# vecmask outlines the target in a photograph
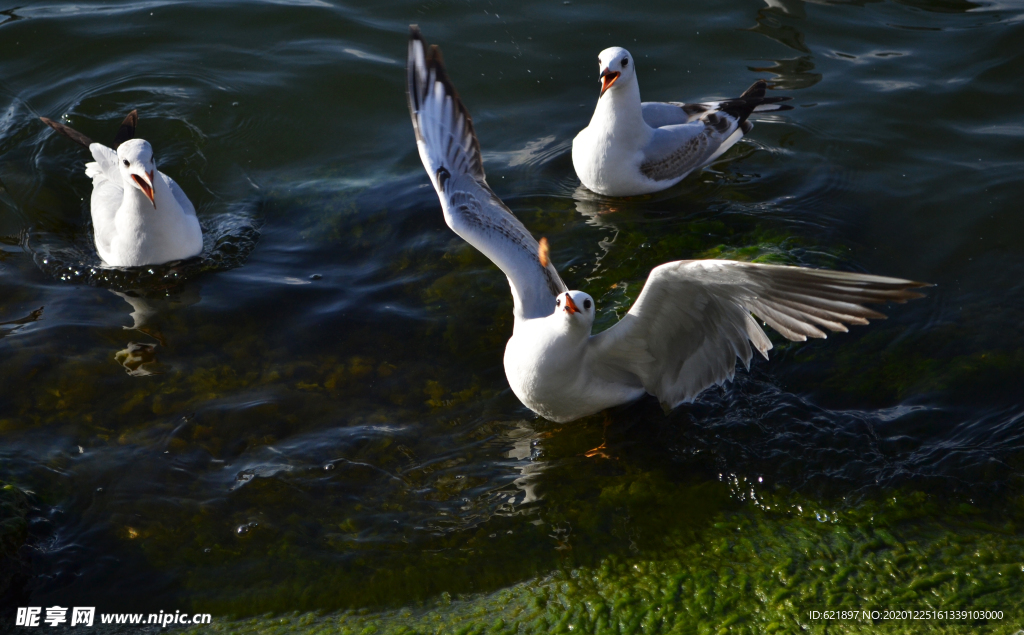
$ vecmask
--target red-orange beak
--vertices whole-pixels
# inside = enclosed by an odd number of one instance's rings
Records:
[[[600,76],[602,83],[601,96],[613,85],[620,75],[619,71],[610,71],[609,69],[605,69]]]
[[[152,185],[153,179],[153,172],[147,172],[146,175],[147,179],[144,179],[140,176],[136,174],[131,175],[133,179],[151,202],[155,208],[154,194]]]
[[[565,302],[565,306],[564,310],[569,314],[579,313],[580,311],[573,301],[570,295],[566,292]]]

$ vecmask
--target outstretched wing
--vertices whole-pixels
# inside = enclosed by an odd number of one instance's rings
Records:
[[[555,310],[555,296],[567,290],[553,265],[541,263],[538,242],[487,185],[479,146],[470,116],[446,74],[440,50],[435,46],[428,50],[418,28],[411,25],[408,55],[408,100],[421,160],[438,194],[447,224],[457,234],[484,254],[507,275],[512,290],[516,320],[548,316]]]
[[[827,337],[820,326],[833,331],[847,331],[845,324],[867,324],[869,319],[882,319],[886,316],[863,306],[870,303],[903,302],[923,295],[912,290],[929,284],[865,274],[718,260],[668,262],[654,269],[635,304],[618,324],[590,339],[595,363],[630,372],[640,378],[646,390],[671,407],[692,400],[705,388],[732,379],[738,357],[748,369],[752,354],[750,343],[765,357],[772,345],[750,312],[793,341]]]

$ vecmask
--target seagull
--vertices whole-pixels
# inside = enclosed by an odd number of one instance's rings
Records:
[[[790,110],[791,106],[778,104],[790,97],[765,97],[767,83],[760,79],[738,98],[709,103],[653,102],[641,103],[634,58],[625,48],[613,47],[600,52],[599,58],[601,91],[591,123],[574,138],[572,149],[573,166],[583,185],[594,192],[609,196],[631,196],[656,192],[673,186],[693,171],[711,163],[751,130],[754,125],[747,120],[752,112]]]
[[[203,247],[202,232],[193,204],[174,180],[156,169],[153,149],[149,142],[134,137],[138,119],[137,111],[133,110],[125,119],[116,135],[113,148],[93,141],[74,129],[44,117],[39,118],[54,130],[89,149],[96,161],[85,164],[85,174],[92,178],[91,215],[98,254],[106,265],[120,267],[155,265],[190,258],[200,254]]]
[[[420,157],[439,198],[448,227],[495,263],[508,277],[513,298],[514,328],[503,358],[507,380],[518,399],[536,414],[556,422],[566,422],[653,394],[667,410],[694,400],[703,389],[732,380],[738,357],[749,370],[753,347],[766,358],[772,344],[751,313],[792,341],[826,337],[822,328],[845,333],[847,324],[864,324],[886,316],[862,306],[867,303],[902,302],[923,295],[912,290],[930,284],[865,274],[721,260],[690,260],[665,263],[653,269],[636,302],[618,323],[597,335],[591,333],[597,309],[593,297],[582,291],[568,289],[551,262],[546,239],[536,240],[488,186],[471,117],[450,80],[437,46],[428,48],[417,26],[411,26],[408,53],[407,96]]]

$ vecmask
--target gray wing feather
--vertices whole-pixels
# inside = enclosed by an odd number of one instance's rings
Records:
[[[494,262],[508,277],[513,295],[516,320],[548,316],[555,310],[555,296],[567,290],[554,265],[541,265],[538,242],[487,185],[479,146],[469,114],[447,76],[439,49],[432,47],[428,51],[417,26],[410,28],[407,95],[421,160],[437,192],[449,227]]]
[[[873,275],[716,260],[669,262],[654,269],[635,304],[618,324],[590,339],[598,363],[633,373],[640,378],[646,390],[671,407],[692,400],[705,388],[733,378],[737,357],[748,367],[752,354],[750,343],[765,357],[773,345],[752,317],[751,312],[792,341],[826,337],[820,327],[845,333],[846,323],[865,324],[871,319],[882,319],[886,316],[862,305],[872,303],[901,302],[922,296],[911,289],[929,286],[923,283]]]
[[[643,150],[644,159],[640,167],[641,173],[654,181],[679,179],[693,170],[709,163],[719,156],[741,138],[744,131],[740,124],[746,124],[733,115],[723,112],[709,112],[690,123],[656,128],[651,140]]]
[[[641,108],[644,121],[652,128],[689,123],[696,120],[703,114],[717,109],[717,102],[705,104],[690,104],[679,102],[642,102]]]
[[[718,111],[724,102],[685,103],[681,102],[642,102],[641,107],[644,121],[653,128],[689,123],[697,120],[706,113]],[[752,111],[758,113],[790,110],[791,106],[775,103],[764,103],[754,107]],[[790,98],[774,98],[787,100]]]
[[[670,126],[655,129],[650,142],[643,150],[644,159],[640,166],[641,174],[655,181],[677,179],[704,164],[712,153],[710,149],[713,141],[702,121],[693,123]]]

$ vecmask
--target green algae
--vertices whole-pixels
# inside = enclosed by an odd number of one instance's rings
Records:
[[[445,594],[427,604],[385,611],[350,610],[337,613],[292,613],[241,620],[217,620],[201,632],[320,633],[755,633],[778,632],[845,633],[1013,633],[1024,621],[1024,516],[995,519],[966,504],[949,511],[938,501],[913,492],[880,500],[869,500],[838,510],[783,492],[761,492],[754,504],[718,511],[694,532],[667,532],[659,549],[642,557],[613,555],[587,566],[558,568],[550,573],[497,592],[457,597]],[[888,610],[949,611],[1002,611],[1002,619],[873,619],[870,612]],[[674,493],[654,485],[655,492],[641,493],[634,484],[610,487],[604,494],[619,503],[640,504],[650,496],[671,502]],[[812,611],[856,611],[856,616],[829,620],[812,617]],[[733,489],[745,489],[751,485],[733,478]]]
[[[144,457],[137,477],[149,490],[124,502],[98,503],[103,526],[133,557],[174,578],[177,590],[193,609],[224,616],[303,611],[348,611],[325,618],[315,612],[284,618],[284,627],[411,629],[417,631],[557,630],[571,626],[584,630],[715,632],[711,624],[739,633],[790,629],[806,602],[820,607],[870,587],[881,602],[882,573],[918,558],[927,566],[903,585],[906,593],[954,593],[964,581],[913,550],[938,540],[938,524],[922,539],[914,528],[858,527],[853,538],[815,532],[819,521],[749,506],[729,482],[688,475],[596,447],[598,460],[586,457],[609,419],[597,415],[565,427],[514,418],[525,413],[508,392],[499,364],[512,324],[507,280],[482,255],[445,230],[424,246],[403,247],[379,274],[390,282],[390,296],[414,308],[423,319],[395,333],[376,323],[349,323],[325,345],[315,339],[277,339],[269,316],[241,313],[225,321],[169,309],[154,334],[159,375],[126,375],[125,337],[119,327],[97,334],[101,344],[69,351],[59,364],[32,365],[32,352],[13,346],[11,363],[0,369],[9,391],[9,410],[0,429],[14,433],[49,427],[70,429],[87,451],[120,450]],[[651,267],[669,260],[705,257],[842,267],[843,248],[822,248],[766,218],[717,219],[709,211],[667,218],[628,204],[605,219],[608,238],[595,249],[592,232],[582,232],[572,203],[538,207],[528,199],[514,202],[529,226],[549,236],[568,285],[591,290],[598,300],[599,328],[606,328],[634,302]],[[402,216],[361,209],[353,196],[336,199],[344,211],[310,223],[305,235],[316,249],[343,243],[355,262],[402,230]],[[520,437],[533,441],[541,454],[521,471],[523,484],[499,484],[488,466]],[[327,429],[335,437],[328,456],[267,458],[283,442]],[[833,552],[858,548],[867,558],[907,541],[911,533],[918,545],[864,572],[852,557]],[[71,495],[71,483],[46,488],[47,501],[58,502]],[[49,465],[68,471],[75,459],[57,452]],[[538,499],[525,503],[519,486],[536,490]],[[620,413],[610,421],[630,425]]]

